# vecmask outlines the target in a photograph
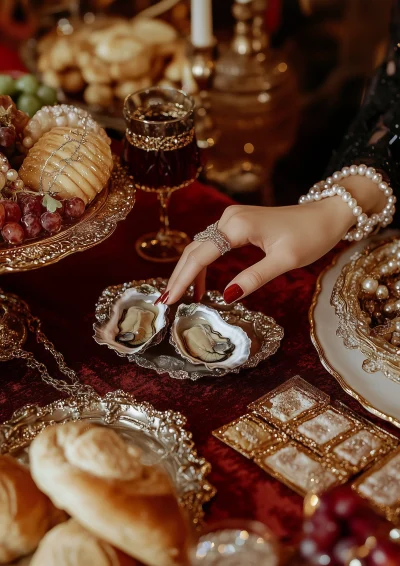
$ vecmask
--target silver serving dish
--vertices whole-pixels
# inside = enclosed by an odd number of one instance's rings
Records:
[[[141,354],[116,353],[141,366],[155,371],[159,374],[168,373],[170,377],[177,379],[189,379],[194,381],[207,376],[220,377],[230,373],[237,373],[242,369],[253,368],[276,352],[284,335],[283,328],[278,325],[274,319],[260,312],[250,311],[240,303],[227,305],[218,291],[208,291],[202,301],[206,305],[215,308],[226,322],[241,327],[249,337],[251,341],[250,355],[246,362],[241,366],[232,370],[218,368],[211,370],[202,365],[194,365],[179,356],[169,341],[167,336],[160,344],[150,348]],[[101,295],[96,306],[96,322],[93,327],[95,332],[94,337],[95,341],[114,350],[113,346],[103,340],[101,329],[109,321],[113,303],[128,289],[142,284],[146,284],[156,287],[161,293],[165,290],[168,280],[159,278],[146,280],[134,281],[106,288]],[[181,302],[186,303],[192,303],[193,289],[189,288]],[[170,309],[170,321],[174,318],[178,304]]]
[[[133,396],[123,391],[114,391],[102,397],[93,392],[58,401],[44,407],[28,405],[16,411],[10,420],[0,425],[0,454],[10,454],[24,464],[29,464],[29,446],[33,439],[48,425],[76,420],[86,420],[113,428],[123,437],[125,441],[139,447],[143,452],[143,463],[147,465],[162,465],[173,481],[181,504],[187,511],[195,525],[201,524],[204,515],[203,505],[215,495],[215,489],[206,479],[212,467],[206,460],[198,456],[191,434],[185,429],[186,419],[179,413],[171,411],[161,412],[154,409],[152,405],[138,402]]]

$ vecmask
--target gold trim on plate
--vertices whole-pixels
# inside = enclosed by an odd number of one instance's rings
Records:
[[[322,288],[322,281],[327,272],[335,266],[343,254],[348,251],[348,247],[346,249],[338,253],[329,264],[323,270],[318,277],[310,308],[309,309],[308,318],[310,326],[310,332],[312,343],[316,349],[321,362],[324,367],[337,381],[344,391],[355,399],[367,410],[374,415],[382,419],[387,421],[400,429],[400,420],[375,408],[372,404],[350,386],[345,380],[330,364],[316,334],[316,325],[314,317],[314,313]]]

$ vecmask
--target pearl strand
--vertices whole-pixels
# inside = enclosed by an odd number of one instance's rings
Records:
[[[344,202],[346,202],[351,209],[356,219],[356,226],[347,233],[343,239],[350,241],[359,241],[368,236],[373,232],[376,227],[386,227],[392,222],[395,209],[396,198],[393,194],[393,189],[383,179],[381,174],[376,172],[375,168],[362,164],[348,167],[343,167],[341,171],[336,171],[324,181],[320,181],[313,186],[306,195],[300,197],[299,204],[304,204],[335,196],[340,196]],[[364,176],[368,178],[377,185],[387,198],[387,204],[379,214],[375,213],[368,217],[362,210],[357,201],[344,187],[339,185],[339,181],[350,176],[355,176],[357,175]]]

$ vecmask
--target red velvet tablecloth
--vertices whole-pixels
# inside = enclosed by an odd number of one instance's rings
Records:
[[[336,399],[343,401],[359,413],[372,418],[357,402],[348,396],[322,366],[310,339],[307,315],[317,276],[330,258],[326,258],[313,265],[279,277],[245,300],[246,306],[273,316],[286,332],[278,353],[254,369],[217,379],[206,379],[195,382],[175,380],[138,367],[104,347],[98,346],[93,339],[94,307],[101,292],[107,286],[137,279],[169,275],[173,266],[152,264],[141,259],[135,254],[134,244],[137,237],[157,227],[158,208],[152,195],[138,194],[137,203],[126,221],[120,223],[115,233],[105,242],[81,254],[75,254],[51,266],[26,273],[3,275],[0,280],[0,286],[19,295],[28,302],[33,313],[41,318],[46,333],[64,355],[68,364],[77,371],[81,380],[92,385],[101,394],[120,388],[132,393],[141,401],[148,401],[160,410],[172,409],[181,412],[186,416],[199,452],[212,464],[211,481],[217,489],[217,494],[207,508],[207,521],[229,518],[253,518],[265,522],[282,540],[293,540],[298,533],[302,512],[302,501],[300,497],[239,454],[213,437],[211,431],[245,413],[248,404],[297,373]],[[188,232],[191,236],[219,218],[230,200],[215,190],[195,182],[193,186],[174,193],[171,204],[171,224]],[[27,403],[45,404],[60,397],[59,393],[42,383],[37,373],[27,369],[22,360],[0,364],[0,421],[9,418],[14,410]],[[208,288],[221,290],[240,270],[259,259],[256,249],[247,248],[229,253],[216,262],[209,270]]]

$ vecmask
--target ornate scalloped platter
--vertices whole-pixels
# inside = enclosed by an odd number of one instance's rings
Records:
[[[140,403],[131,395],[123,391],[116,391],[101,397],[93,392],[58,401],[44,407],[28,405],[16,411],[11,419],[0,426],[0,454],[10,454],[24,464],[29,464],[29,446],[33,439],[48,425],[76,420],[85,420],[105,426],[111,427],[127,442],[139,447],[143,452],[143,463],[149,465],[160,465],[164,467],[175,485],[179,500],[196,526],[201,525],[204,514],[203,507],[217,492],[207,479],[211,466],[205,459],[198,456],[191,434],[185,429],[186,419],[179,413],[171,411],[162,412],[155,410],[153,406],[147,403]]]
[[[204,304],[217,310],[224,320],[230,324],[239,326],[246,332],[251,341],[250,357],[242,366],[229,370],[218,368],[211,370],[202,365],[194,365],[179,356],[166,337],[160,344],[150,348],[141,354],[123,354],[116,351],[118,355],[127,357],[129,361],[153,370],[160,374],[168,373],[170,377],[177,379],[189,379],[194,381],[204,377],[221,377],[229,373],[238,373],[241,369],[252,368],[275,353],[278,349],[284,333],[282,328],[270,317],[260,312],[250,311],[242,304],[227,305],[218,291],[208,291],[203,299]],[[94,326],[94,339],[99,344],[114,348],[103,338],[102,327],[109,321],[114,302],[128,289],[145,283],[155,287],[161,292],[165,290],[168,280],[159,278],[131,282],[106,288],[100,297],[96,307],[96,322]],[[187,303],[192,302],[193,291],[191,287],[184,296],[182,302]],[[177,304],[170,312],[170,321],[175,315]]]
[[[55,235],[50,237],[25,243],[16,247],[0,246],[0,275],[7,272],[27,271],[57,262],[68,255],[88,249],[107,239],[114,231],[119,221],[124,220],[135,204],[135,189],[127,171],[117,156],[113,156],[114,160],[114,167],[108,184],[89,207],[79,221],[65,228]]]
[[[366,358],[360,349],[349,349],[345,345],[342,337],[337,334],[339,320],[331,303],[332,292],[343,268],[350,262],[353,257],[358,256],[365,246],[375,242],[386,240],[390,236],[399,234],[389,230],[383,236],[372,238],[366,241],[355,244],[337,256],[333,261],[319,277],[309,313],[309,318],[311,329],[311,338],[323,365],[335,378],[345,391],[360,402],[368,411],[400,428],[400,406],[399,402],[400,384],[388,378],[380,370],[370,374],[362,368]]]

